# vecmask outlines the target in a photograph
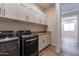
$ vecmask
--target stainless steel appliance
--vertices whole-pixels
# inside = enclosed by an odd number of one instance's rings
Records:
[[[26,31],[28,30],[24,31],[17,31],[17,36],[21,37],[20,38],[20,55],[23,56],[38,56],[38,35],[35,35],[30,32],[32,31]]]
[[[19,38],[15,36],[13,31],[0,31],[0,56],[18,56],[19,54]]]

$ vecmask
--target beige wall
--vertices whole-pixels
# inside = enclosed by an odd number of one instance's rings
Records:
[[[59,53],[60,53],[60,44],[61,46],[60,42],[61,44],[60,33],[60,4],[59,3],[55,4],[54,6],[51,6],[53,7],[48,9],[44,12],[47,14],[48,18],[48,31],[51,31],[51,44],[54,46],[56,46],[56,52]]]
[[[52,33],[51,37],[52,37],[51,43],[53,46],[57,46],[57,41],[58,37],[57,39],[58,33],[58,22],[57,24],[58,20],[56,18],[56,11],[55,6],[51,6],[53,7],[48,9],[44,12],[47,14],[48,18],[48,31],[51,31],[51,35]]]
[[[17,21],[19,22],[15,21],[1,21],[2,20],[8,20],[6,19],[0,19],[0,32],[2,30],[15,30],[13,31],[22,30],[31,30],[36,32],[39,31],[45,31],[46,29],[47,28],[41,25],[33,24],[25,22],[23,22]]]

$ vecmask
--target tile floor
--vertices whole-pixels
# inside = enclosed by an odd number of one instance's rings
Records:
[[[40,55],[38,56],[57,56],[57,53],[55,52],[55,48],[51,46],[49,46],[38,54]]]

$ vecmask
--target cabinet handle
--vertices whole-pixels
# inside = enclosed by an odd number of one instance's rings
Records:
[[[17,41],[17,44],[19,48],[20,46],[20,41]]]
[[[0,9],[0,16],[1,14],[1,7]]]
[[[41,20],[38,21],[41,23]]]
[[[0,53],[0,57],[2,55],[3,56],[7,56],[11,55],[7,52],[2,52],[4,53]]]
[[[19,40],[18,42],[17,40],[17,44],[20,44]]]
[[[29,20],[29,16],[26,16],[26,20]]]

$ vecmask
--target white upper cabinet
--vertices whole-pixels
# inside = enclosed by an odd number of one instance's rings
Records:
[[[33,17],[34,13],[33,11],[29,6],[28,8],[27,6],[26,11],[27,9],[26,16],[29,16],[29,20],[27,21],[33,22],[34,20],[34,15]]]
[[[18,3],[0,3],[0,16],[2,16],[4,18],[8,18],[17,20],[30,22],[39,24],[46,25],[45,14],[36,7],[33,6],[36,6],[32,4],[20,3],[16,4]]]
[[[19,20],[26,21],[26,19],[27,17],[28,19],[28,15],[26,18],[26,11],[27,13],[26,9],[26,6],[22,4],[18,4],[18,16]]]
[[[45,16],[45,24],[48,25],[48,18],[49,17]]]
[[[2,3],[0,3],[0,16],[2,16]]]
[[[34,12],[33,11],[34,10],[30,11],[29,20],[30,22],[34,22],[35,21],[34,18]]]
[[[34,21],[35,23],[39,23],[40,25],[39,20],[41,18],[38,17],[39,15],[36,11],[34,14]]]
[[[47,16],[45,14],[42,18],[42,24],[48,25],[47,24]]]
[[[34,22],[30,20],[34,19],[33,18],[33,11],[31,10],[30,9],[27,4],[18,4],[18,18],[23,21]]]
[[[46,20],[45,15],[41,15],[40,18],[41,23],[40,21],[40,23],[44,25],[46,25]]]
[[[15,3],[3,3],[3,16],[8,18],[17,19],[17,4]]]

